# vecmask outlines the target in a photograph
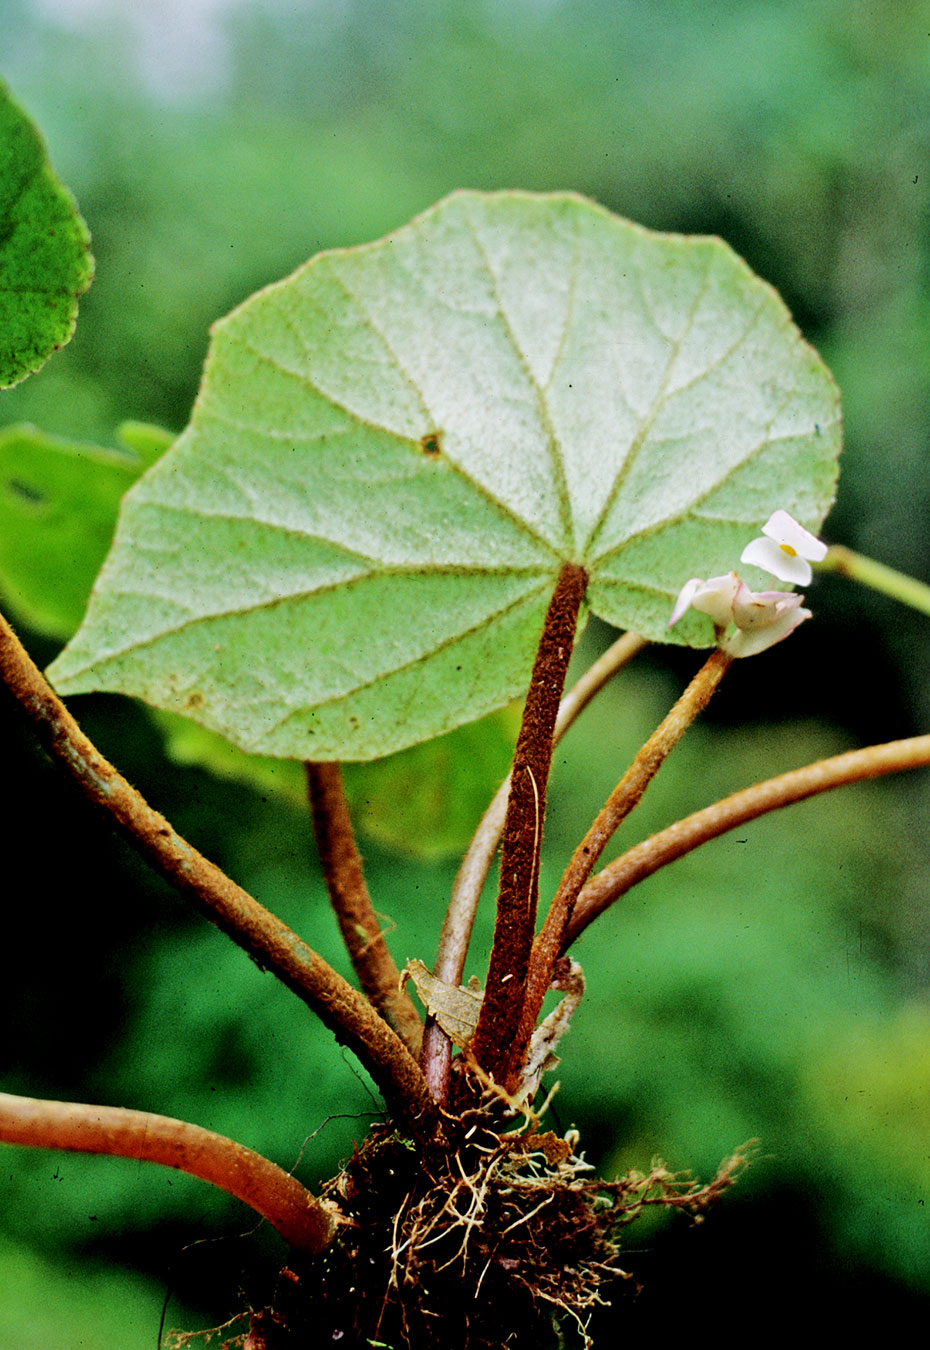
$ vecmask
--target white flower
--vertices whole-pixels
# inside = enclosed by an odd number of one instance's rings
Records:
[[[690,606],[710,616],[714,623],[720,647],[734,657],[744,657],[760,653],[786,637],[812,614],[801,606],[803,595],[773,591],[752,593],[735,572],[705,580],[693,578],[686,582],[678,596],[669,623],[671,628]]]
[[[693,578],[685,583],[676,601],[668,626],[674,626],[690,606],[710,616],[716,627],[723,628],[734,621],[732,606],[739,587],[743,584],[735,572],[705,580]]]
[[[736,631],[724,639],[720,645],[734,657],[742,657],[758,654],[785,638],[803,622],[812,616],[811,611],[802,607],[803,594],[770,591],[753,593],[740,581],[740,588],[732,606]]]
[[[753,540],[743,551],[739,561],[756,565],[781,580],[800,585],[807,585],[812,579],[811,561],[823,561],[828,547],[799,524],[785,510],[776,510],[762,528],[764,537]]]

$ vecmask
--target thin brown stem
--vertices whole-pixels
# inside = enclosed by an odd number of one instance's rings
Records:
[[[518,1068],[540,1012],[577,898],[593,867],[610,838],[638,803],[667,756],[706,706],[732,662],[732,657],[716,648],[664,720],[644,745],[596,818],[566,868],[543,927],[534,944],[523,1011],[515,1046],[514,1066]]]
[[[584,569],[574,564],[563,565],[548,608],[532,674],[514,757],[503,842],[496,924],[485,993],[470,1051],[486,1074],[502,1082],[509,1063],[510,1048],[519,1017],[535,927],[538,886],[539,851],[555,725],[587,579]]]
[[[686,817],[634,847],[608,865],[582,888],[573,914],[563,936],[563,950],[568,948],[593,920],[640,881],[699,846],[762,815],[844,785],[909,769],[930,766],[930,734],[863,748],[820,761],[751,786]]]
[[[0,1141],[9,1144],[109,1155],[159,1163],[207,1181],[239,1199],[267,1220],[293,1248],[316,1255],[330,1243],[337,1226],[333,1215],[293,1176],[252,1150],[228,1138],[187,1122],[136,1110],[65,1102],[40,1100],[0,1093]]]
[[[0,614],[0,681],[10,689],[50,757],[64,768],[89,801],[106,811],[112,823],[127,836],[149,863],[227,935],[303,1000],[339,1038],[354,1051],[385,1095],[391,1110],[413,1131],[426,1129],[436,1117],[434,1105],[416,1061],[367,1000],[283,923],[178,835],[165,818],[151,808],[92,744],[37,669],[4,618]]]
[[[345,796],[341,767],[338,763],[306,762],[306,770],[312,817],[324,878],[346,947],[362,988],[372,1003],[415,1056],[419,1054],[422,1036],[422,1024],[411,999],[401,987],[401,976],[388,948],[370,898]]]
[[[461,983],[479,900],[504,828],[511,778],[509,773],[483,815],[455,878],[440,938],[433,973],[435,977],[453,985]],[[591,700],[617,672],[647,645],[647,640],[632,632],[618,638],[579,679],[561,701],[552,742],[557,743]],[[435,1019],[427,1018],[421,1055],[421,1065],[433,1096],[442,1103],[447,1097],[451,1065],[451,1042]]]

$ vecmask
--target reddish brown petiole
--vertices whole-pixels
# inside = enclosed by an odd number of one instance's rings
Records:
[[[503,1083],[517,1026],[535,929],[538,883],[539,851],[555,725],[587,579],[584,569],[574,564],[563,565],[548,610],[534,666],[514,757],[503,842],[496,925],[484,999],[471,1048],[474,1059],[489,1076]]]

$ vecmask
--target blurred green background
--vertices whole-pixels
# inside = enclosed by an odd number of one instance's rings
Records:
[[[198,0],[0,0],[0,73],[45,132],[56,169],[74,191],[93,234],[98,273],[72,343],[35,378],[0,396],[0,426],[28,419],[47,431],[109,445],[126,417],[183,428],[195,394],[211,321],[321,248],[376,238],[455,187],[575,189],[653,228],[721,234],[781,293],[841,384],[847,428],[840,496],[824,535],[930,579],[930,472],[930,19],[917,0],[793,0],[696,5],[673,0]],[[630,1228],[627,1264],[646,1289],[604,1317],[601,1338],[712,1303],[718,1325],[797,1320],[814,1299],[851,1324],[867,1310],[930,1309],[930,786],[925,774],[836,793],[721,839],[646,882],[586,935],[579,949],[590,993],[564,1046],[556,1118],[580,1126],[591,1161],[608,1172],[663,1159],[706,1176],[745,1139],[761,1140],[754,1168],[699,1230],[675,1223]],[[7,810],[0,1085],[11,1092],[113,1102],[187,1117],[259,1148],[312,1183],[332,1173],[379,1107],[360,1071],[296,1001],[181,905],[56,779],[2,704],[2,743],[15,798]],[[0,1347],[155,1347],[164,1298],[168,1325],[210,1326],[266,1293],[282,1249],[218,1192],[157,1168],[4,1148],[0,1173]],[[817,617],[786,645],[735,669],[706,719],[677,751],[623,835],[625,845],[735,787],[843,748],[926,730],[930,721],[930,621],[827,576],[809,592]],[[110,697],[74,704],[91,735],[176,827],[345,970],[320,884],[304,811],[289,798],[169,760],[159,726],[140,708]],[[501,722],[448,749],[448,780],[439,792],[409,760],[354,788],[363,815],[370,882],[398,958],[431,958],[455,864],[451,845],[478,813],[482,784],[501,771]],[[629,758],[676,695],[696,659],[683,651],[649,653],[608,691],[558,753],[543,873],[544,892]],[[423,857],[397,843],[423,838],[423,819],[389,815],[420,795],[421,816],[439,821],[443,852]],[[37,660],[51,660],[56,642],[22,630]],[[471,970],[481,975],[491,916],[486,908]],[[585,639],[589,656],[611,636],[595,626]],[[465,822],[447,807],[461,795]]]

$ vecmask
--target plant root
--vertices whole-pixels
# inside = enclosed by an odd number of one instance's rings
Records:
[[[444,1139],[428,1150],[387,1127],[377,1127],[323,1194],[342,1215],[335,1241],[321,1256],[299,1259],[295,1253],[279,1281],[275,1303],[261,1315],[261,1344],[269,1350],[304,1350],[308,1347],[381,1347],[385,1350],[492,1350],[518,1345],[562,1345],[571,1326],[580,1345],[592,1346],[586,1327],[594,1308],[606,1305],[610,1286],[633,1277],[623,1266],[619,1233],[649,1206],[659,1205],[684,1211],[697,1222],[733,1181],[747,1159],[742,1149],[722,1165],[713,1181],[704,1186],[657,1163],[647,1172],[632,1171],[611,1183],[597,1179],[577,1151],[578,1135],[540,1132],[538,1118],[528,1117],[523,1131],[500,1134],[499,1102],[444,1119]]]

